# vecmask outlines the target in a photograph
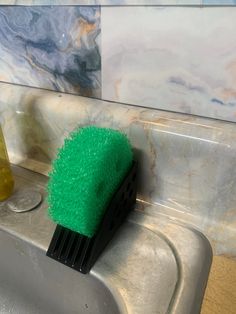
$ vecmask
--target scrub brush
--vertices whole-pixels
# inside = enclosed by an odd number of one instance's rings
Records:
[[[47,255],[63,263],[84,273],[88,272],[101,252],[134,205],[136,197],[136,164],[133,160],[132,148],[127,137],[122,133],[112,129],[90,126],[77,129],[71,133],[58,153],[57,157],[53,163],[52,171],[49,175],[48,192],[48,213],[52,220],[58,224],[48,250]]]

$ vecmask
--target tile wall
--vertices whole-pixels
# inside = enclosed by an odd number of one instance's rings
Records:
[[[236,8],[218,7],[209,8],[173,7],[121,7],[115,8],[107,7],[102,9],[102,99],[110,100],[142,106],[193,114],[232,121],[236,121]],[[116,25],[111,33],[109,30],[112,24]]]
[[[182,6],[189,5],[187,6],[220,5],[236,5],[236,0],[0,0],[0,4],[5,5],[85,5],[83,6],[92,5],[99,5],[114,6],[135,5],[133,6],[142,5],[159,5],[170,6],[177,5]]]
[[[139,180],[138,189],[139,209],[153,216],[160,215],[189,225],[201,231],[210,238],[215,253],[236,257],[235,241],[236,237],[236,217],[235,213],[236,195],[236,135],[234,123],[169,112],[119,104],[83,97],[4,83],[0,83],[0,120],[4,133],[10,159],[12,163],[46,175],[51,168],[51,163],[68,134],[77,127],[88,125],[96,125],[120,130],[126,134],[130,140],[139,164]]]
[[[226,120],[236,122],[236,32],[236,7],[204,6],[216,4],[233,5],[235,1],[190,1],[128,1],[109,2],[105,1],[75,1],[80,6],[0,6],[0,81],[42,88],[112,101]],[[186,3],[197,6],[152,6],[156,4],[173,5]],[[125,6],[125,4],[148,4],[151,6]],[[107,4],[107,6],[86,6],[84,4]],[[30,2],[21,0],[23,4],[33,4]]]
[[[48,6],[44,7],[24,7],[2,6],[0,10],[0,79],[7,82],[55,90],[63,92],[77,93],[82,95],[101,98],[101,68],[100,45],[100,7],[83,7],[79,6],[65,7],[52,7]]]

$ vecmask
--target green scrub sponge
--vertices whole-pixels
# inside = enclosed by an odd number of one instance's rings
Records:
[[[57,223],[69,229],[77,232],[86,236],[91,237],[95,234],[110,201],[114,193],[118,188],[125,176],[131,166],[133,157],[131,146],[126,136],[118,131],[110,129],[91,126],[78,129],[71,133],[68,139],[65,140],[64,145],[59,151],[57,157],[53,163],[53,169],[49,176],[48,192],[49,216]]]

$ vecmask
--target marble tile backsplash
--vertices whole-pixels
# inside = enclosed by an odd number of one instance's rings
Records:
[[[236,8],[187,8],[174,7],[170,8],[154,7],[103,7],[102,12],[102,95],[103,99],[167,110],[193,114],[232,121],[236,121],[236,31]],[[111,24],[117,25],[112,32],[108,31]]]
[[[236,5],[236,0],[202,0],[202,5],[224,5],[222,6],[227,5]]]
[[[0,4],[13,5],[69,5],[104,5],[113,6],[134,5],[200,5],[202,4],[202,0],[0,0]]]
[[[58,5],[99,5],[118,6],[131,5],[135,6],[140,5],[157,5],[172,6],[174,5],[189,6],[198,5],[196,6],[211,5],[236,5],[236,0],[0,0],[0,5]]]
[[[127,1],[123,1],[124,6],[44,6],[20,7],[0,6],[0,80],[7,82],[71,93],[112,101],[203,116],[236,122],[236,34],[234,30],[236,26],[236,8],[224,7],[203,7],[125,6]]]
[[[45,7],[0,7],[0,80],[13,83],[26,85],[55,90],[63,92],[76,93],[86,96],[101,97],[101,67],[100,44],[100,7]]]
[[[233,123],[150,109],[125,105],[87,98],[9,84],[0,83],[0,116],[11,161],[15,164],[46,174],[51,166],[51,162],[68,133],[77,127],[92,124],[121,130],[127,134],[134,148],[136,157],[139,162],[139,200],[140,210],[148,211],[151,215],[160,214],[196,227],[212,239],[212,243],[217,253],[236,256],[235,238],[236,234],[236,217],[235,213],[236,195],[236,139],[235,124]]]

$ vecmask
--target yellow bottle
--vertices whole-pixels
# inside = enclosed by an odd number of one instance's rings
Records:
[[[2,130],[0,125],[0,201],[2,201],[8,198],[11,194],[13,190],[14,185],[14,181],[11,170],[7,152],[3,135]]]

